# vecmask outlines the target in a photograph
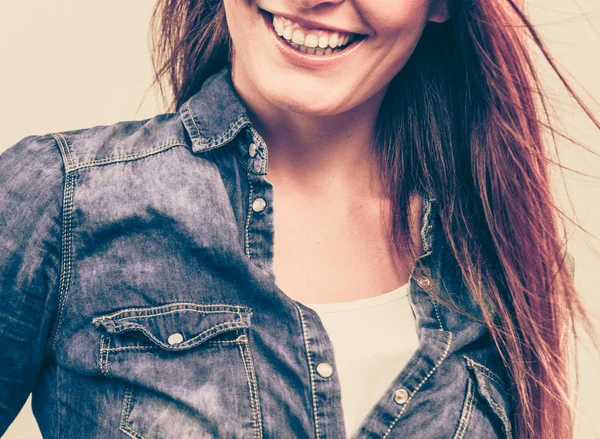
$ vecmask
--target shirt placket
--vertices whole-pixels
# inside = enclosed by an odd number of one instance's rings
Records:
[[[296,329],[302,331],[303,336],[308,380],[306,387],[310,392],[311,407],[309,411],[313,419],[315,437],[319,439],[328,438],[342,438],[346,437],[341,401],[340,385],[336,370],[332,343],[321,321],[314,312],[288,297],[282,291],[282,300],[291,300],[298,310],[300,326]],[[266,179],[268,164],[268,151],[264,139],[250,126],[239,145],[240,158],[247,171],[248,183],[248,205],[246,225],[245,252],[250,260],[269,275],[274,283],[275,277],[273,270],[273,242],[274,236],[273,213],[273,185]]]

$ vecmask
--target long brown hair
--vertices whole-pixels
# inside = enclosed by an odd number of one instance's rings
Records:
[[[513,0],[449,0],[451,19],[444,23],[428,23],[414,54],[390,84],[378,115],[377,135],[373,147],[380,166],[382,183],[392,202],[390,239],[402,263],[411,264],[418,258],[416,243],[410,238],[410,193],[428,190],[439,202],[443,231],[466,284],[483,311],[484,319],[511,377],[516,438],[572,439],[574,408],[569,377],[570,335],[577,344],[576,319],[580,319],[598,347],[597,340],[566,263],[565,215],[555,204],[549,177],[549,164],[563,165],[553,162],[544,140],[545,129],[558,133],[551,125],[545,97],[525,38],[531,38],[567,89],[599,129],[600,124],[564,78],[533,27]],[[222,0],[158,0],[152,19],[155,80],[164,96],[163,80],[167,82],[172,96],[171,108],[176,110],[201,87],[207,78],[231,62],[232,50]],[[435,297],[450,308],[465,313],[440,294]]]

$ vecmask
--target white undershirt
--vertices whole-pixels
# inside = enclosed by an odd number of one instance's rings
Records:
[[[408,283],[399,288],[375,297],[346,302],[315,304],[305,304],[318,314],[333,345],[338,376],[341,388],[341,396],[347,435],[351,437],[362,423],[373,406],[380,400],[384,393],[418,347],[418,341],[414,317],[408,298]],[[389,397],[393,399],[393,388],[389,393]]]

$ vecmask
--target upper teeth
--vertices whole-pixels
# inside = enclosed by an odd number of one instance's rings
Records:
[[[330,47],[333,49],[339,46],[346,45],[354,34],[342,34],[338,32],[331,32],[323,30],[309,30],[305,28],[302,30],[300,25],[289,20],[283,17],[273,16],[273,25],[278,35],[291,42],[313,48],[325,48]]]

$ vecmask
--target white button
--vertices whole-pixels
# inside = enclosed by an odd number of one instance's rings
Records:
[[[249,148],[249,154],[251,157],[255,157],[257,150],[256,144],[254,143],[250,143]]]
[[[168,339],[168,343],[171,345],[173,345],[181,343],[183,341],[183,337],[182,334],[178,333],[173,333],[175,334],[171,334]]]
[[[406,403],[409,397],[408,393],[404,388],[400,388],[395,391],[394,398],[395,402],[399,404],[402,404]]]
[[[252,204],[252,209],[256,212],[260,212],[264,210],[266,206],[266,201],[262,198],[256,198]]]
[[[317,371],[320,376],[324,378],[328,378],[329,377],[333,374],[333,370],[330,364],[326,363],[320,363],[317,367]]]

